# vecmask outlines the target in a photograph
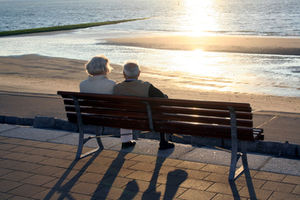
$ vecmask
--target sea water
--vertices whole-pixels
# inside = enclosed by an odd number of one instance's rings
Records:
[[[104,38],[121,37],[126,36],[176,33],[187,34],[245,35],[289,37],[300,37],[300,0],[251,0],[229,0],[225,1],[215,0],[200,1],[196,0],[66,0],[0,0],[0,31],[13,30],[62,25],[95,22],[147,17],[149,19],[119,24],[84,29],[52,35],[4,37],[0,38],[0,56],[31,54],[81,59],[87,60],[98,54],[104,54],[110,59],[112,63],[123,64],[125,60],[137,60],[145,67],[161,70],[164,76],[168,76],[168,72],[178,72],[179,79],[193,80],[182,86],[192,88],[216,91],[225,91],[300,97],[300,56],[278,55],[267,55],[234,53],[204,52],[200,50],[192,51],[153,49],[107,44]]]

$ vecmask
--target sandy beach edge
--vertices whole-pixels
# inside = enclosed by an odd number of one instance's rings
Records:
[[[87,77],[84,67],[86,61],[73,59],[49,57],[36,55],[24,55],[22,56],[18,56],[0,57],[0,65],[1,69],[0,76],[0,91],[5,92],[11,92],[20,93],[25,92],[47,94],[56,94],[57,90],[78,91],[78,84]],[[172,85],[168,81],[151,75],[151,69],[144,68],[140,78],[143,80],[150,82],[158,88],[159,88],[171,98],[197,100],[240,102],[245,102],[251,104],[255,112],[278,112],[300,114],[300,97],[286,97],[266,95],[214,91],[189,88],[189,89]],[[113,64],[112,65],[114,69],[112,73],[109,74],[109,78],[118,82],[123,81],[121,66]]]
[[[151,35],[139,36],[130,36],[118,38],[106,38],[107,44],[131,46],[147,48],[161,49],[174,50],[193,50],[200,49],[204,51],[224,52],[241,53],[268,54],[291,55],[300,55],[300,37],[283,37],[261,36],[253,36],[231,35],[203,35],[197,36],[193,35],[173,34],[149,34]]]

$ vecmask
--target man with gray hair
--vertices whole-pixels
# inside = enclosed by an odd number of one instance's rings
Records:
[[[138,80],[140,73],[140,69],[139,65],[135,62],[128,62],[124,65],[123,69],[123,73],[125,80],[125,81],[115,85],[113,93],[117,95],[137,96],[142,97],[154,97],[167,98],[167,96],[158,89],[151,84],[152,83],[141,81],[143,80]],[[125,129],[121,129],[121,141],[122,137],[127,139],[129,141],[125,141],[126,139],[122,142],[122,147],[125,147],[134,146],[136,141],[132,140],[132,130]],[[166,133],[160,133],[160,145],[159,150],[173,148],[174,144],[167,141],[165,134]]]

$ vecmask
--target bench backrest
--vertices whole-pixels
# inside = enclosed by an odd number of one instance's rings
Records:
[[[63,97],[68,120],[73,123],[77,123],[76,107],[77,101],[79,106],[83,124],[87,124],[114,127],[148,131],[182,134],[198,136],[224,138],[231,138],[230,116],[229,107],[234,109],[236,117],[238,139],[254,141],[253,129],[252,111],[249,103],[218,102],[212,101],[204,101],[157,98],[150,98],[127,96],[108,95],[58,91],[58,94]]]

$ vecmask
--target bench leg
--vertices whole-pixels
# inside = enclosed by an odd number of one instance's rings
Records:
[[[76,159],[80,159],[98,151],[104,148],[103,147],[100,137],[100,132],[101,131],[97,130],[96,137],[98,146],[99,147],[83,154],[82,153],[84,144],[89,140],[95,137],[92,137],[84,138],[84,132],[83,125],[80,108],[78,99],[75,97],[73,97],[73,99],[75,107],[77,119],[77,124],[79,132],[79,139],[77,151],[76,155]],[[104,130],[104,127],[102,127],[102,134]]]
[[[79,133],[79,140],[78,147],[76,155],[76,159],[80,159],[90,155],[100,150],[104,149],[104,147],[101,141],[101,136],[100,132],[104,133],[104,126],[103,128],[102,126],[101,131],[98,129],[95,137],[92,137],[84,138],[84,133],[82,129],[80,129],[81,131]],[[83,148],[85,143],[91,139],[94,139],[92,138],[96,138],[96,139],[98,146],[98,147],[94,149],[83,154],[82,155]]]
[[[231,162],[229,175],[228,179],[235,199],[239,197],[237,190],[235,186],[235,180],[239,178],[243,173],[245,174],[246,182],[248,188],[249,194],[251,200],[257,200],[251,177],[248,165],[247,156],[247,143],[243,141],[241,141],[241,152],[238,152],[238,143],[237,134],[236,117],[235,112],[232,107],[229,107],[231,120],[231,143],[232,147],[231,156]],[[241,167],[237,169],[237,165],[238,161],[241,157],[242,159],[242,163]]]

